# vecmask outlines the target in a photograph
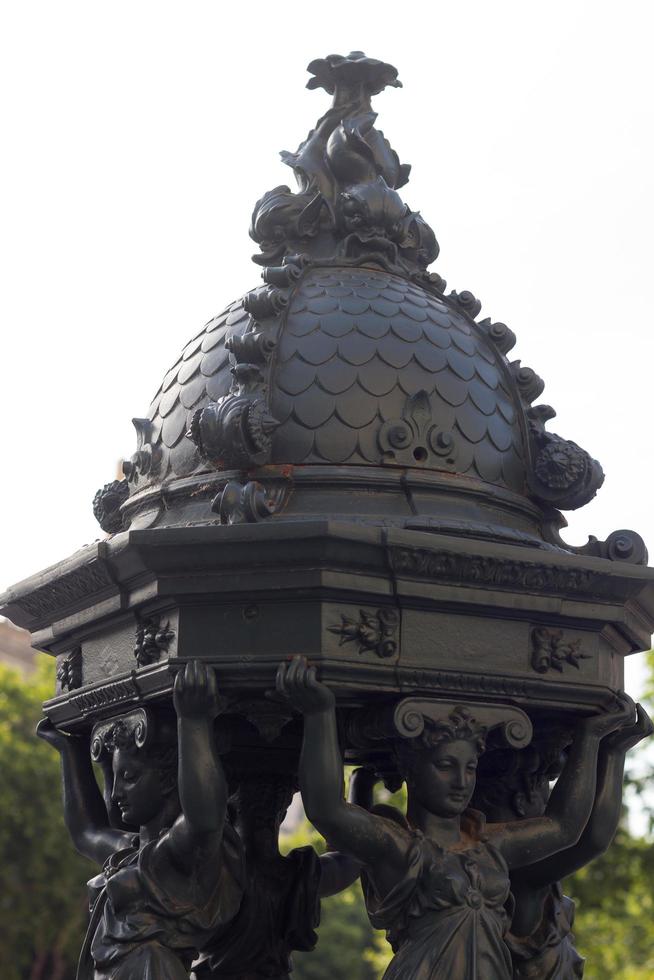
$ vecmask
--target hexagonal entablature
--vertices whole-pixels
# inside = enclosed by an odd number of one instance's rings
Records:
[[[3,597],[3,613],[33,631],[34,644],[58,656],[58,692],[46,707],[53,720],[63,727],[88,726],[93,720],[168,695],[178,661],[199,657],[213,663],[228,704],[265,699],[280,661],[296,653],[307,656],[336,691],[340,705],[351,706],[410,695],[510,702],[536,712],[556,708],[573,713],[604,705],[623,684],[623,655],[647,647],[654,622],[654,570],[625,563],[489,542],[476,542],[473,551],[460,538],[396,529],[365,528],[331,522],[308,522],[289,526],[173,528],[129,532],[86,549],[45,576],[21,584]]]

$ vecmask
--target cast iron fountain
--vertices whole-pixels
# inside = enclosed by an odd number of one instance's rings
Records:
[[[602,485],[602,468],[584,449],[547,428],[556,412],[539,401],[544,385],[534,370],[509,357],[517,338],[506,324],[480,317],[481,304],[469,290],[452,291],[430,266],[440,251],[431,226],[399,196],[410,174],[376,124],[370,97],[399,82],[394,67],[356,53],[311,62],[309,87],[326,89],[334,101],[295,153],[282,153],[299,187],[276,186],[256,203],[250,226],[264,283],[231,304],[186,344],[136,428],[137,448],[124,473],[97,493],[93,508],[106,537],[6,592],[1,610],[57,660],[57,691],[45,705],[41,733],[63,753],[68,823],[78,848],[102,864],[79,977],[189,977],[285,977],[292,950],[313,948],[321,897],[361,876],[372,922],[388,930],[396,954],[387,977],[573,977],[584,969],[570,935],[572,911],[557,881],[607,847],[619,815],[624,752],[651,730],[646,714],[621,693],[624,656],[648,648],[654,621],[654,577],[639,535],[623,530],[575,549],[562,540],[563,511],[584,506]],[[276,832],[299,778],[309,815],[337,851],[321,858],[308,851],[279,856]],[[404,778],[410,791],[407,815],[371,809],[374,782],[396,785]],[[349,805],[339,796],[342,760],[360,767]],[[93,781],[90,757],[105,769],[104,803]]]

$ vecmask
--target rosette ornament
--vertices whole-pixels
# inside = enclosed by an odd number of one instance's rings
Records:
[[[194,415],[188,435],[196,444],[202,456],[220,468],[244,468],[265,463],[269,457],[272,441],[272,435],[278,424],[271,414],[263,397],[247,394],[231,394],[199,410]]]
[[[573,441],[564,439],[555,434],[536,429],[533,440],[533,463],[530,479],[532,493],[542,502],[567,510],[577,509],[593,499],[604,480],[604,473],[599,462]]]

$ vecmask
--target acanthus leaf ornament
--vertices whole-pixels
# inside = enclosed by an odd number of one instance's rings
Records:
[[[371,612],[364,609],[359,609],[359,618],[355,619],[341,613],[341,624],[328,627],[329,632],[339,636],[339,646],[352,642],[357,644],[359,653],[374,652],[381,658],[393,657],[397,652],[398,646],[397,632],[399,628],[400,618],[398,611],[390,607],[385,607]]]
[[[454,463],[457,451],[455,435],[449,430],[440,428],[435,421],[429,396],[426,391],[422,390],[407,398],[402,418],[392,419],[384,423],[379,430],[378,441],[382,454],[382,462],[403,463],[412,466],[428,462],[430,457],[434,455],[450,464]]]
[[[124,461],[122,467],[126,480],[130,483],[138,481],[140,477],[156,476],[159,460],[159,449],[154,445],[152,423],[148,418],[133,418],[132,422],[137,434],[137,449],[129,461]]]
[[[589,659],[590,655],[583,652],[581,648],[582,640],[578,638],[574,640],[566,640],[562,630],[553,630],[543,627],[539,627],[532,630],[531,639],[532,646],[531,661],[532,667],[539,673],[546,673],[551,669],[562,673],[565,663],[579,670],[581,660]]]
[[[93,512],[101,528],[108,534],[114,534],[123,529],[123,521],[121,506],[127,499],[129,495],[129,489],[128,480],[114,480],[98,490],[93,499]]]
[[[171,629],[168,621],[156,615],[140,621],[137,626],[134,649],[134,656],[138,667],[143,667],[158,662],[163,652],[167,652],[170,644],[175,636],[175,631]]]
[[[77,646],[61,661],[57,668],[56,676],[60,686],[61,691],[67,690],[71,691],[82,686],[83,676],[83,665],[82,648]]]

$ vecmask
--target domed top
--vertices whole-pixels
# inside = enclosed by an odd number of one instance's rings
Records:
[[[266,379],[271,419],[275,420],[267,462],[274,464],[350,464],[418,467],[468,475],[524,494],[526,488],[524,439],[515,405],[516,392],[501,356],[482,330],[454,305],[397,276],[368,268],[311,268],[290,291],[289,304],[279,328],[275,353]],[[239,302],[208,323],[202,332],[186,346],[177,364],[169,371],[150,409],[150,438],[158,482],[214,469],[186,435],[197,410],[228,396],[234,379],[226,342],[247,332],[251,319]],[[138,476],[137,485],[145,485],[153,474],[151,470]]]
[[[369,97],[388,85],[399,85],[395,68],[356,52],[312,62],[310,88],[322,87],[334,95],[333,104],[294,154],[281,154],[297,175],[299,191],[278,186],[255,205],[250,234],[260,244],[264,284],[230,306],[186,345],[178,362],[168,371],[145,419],[135,419],[139,448],[124,469],[130,485],[111,485],[96,497],[96,513],[106,530],[117,530],[125,520],[151,524],[212,520],[233,521],[343,514],[385,523],[460,522],[539,537],[539,526],[554,507],[577,508],[593,496],[602,480],[601,467],[576,445],[544,430],[554,411],[547,406],[531,406],[544,387],[535,372],[505,358],[516,338],[504,324],[476,320],[482,305],[468,292],[445,294],[445,280],[425,268],[439,254],[435,236],[422,217],[408,208],[397,192],[410,174],[375,125]]]

